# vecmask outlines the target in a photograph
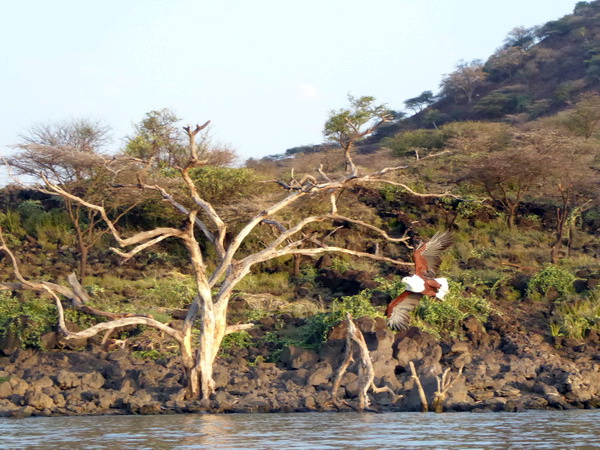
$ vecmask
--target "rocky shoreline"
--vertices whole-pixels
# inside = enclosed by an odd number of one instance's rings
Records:
[[[343,357],[345,342],[345,323],[333,328],[328,341],[317,351],[295,347],[285,348],[278,363],[259,362],[250,365],[242,354],[220,359],[215,369],[216,391],[209,406],[183,399],[183,373],[176,358],[152,360],[140,359],[123,350],[104,352],[97,347],[86,352],[60,350],[44,352],[19,350],[10,356],[0,357],[0,416],[14,418],[33,416],[121,414],[159,414],[196,412],[231,413],[335,411],[330,394],[333,377]],[[357,321],[371,353],[377,387],[385,385],[404,397],[394,403],[389,393],[370,394],[372,411],[420,411],[421,402],[408,363],[413,361],[428,399],[437,388],[437,378],[447,367],[454,376],[460,367],[464,367],[463,373],[448,392],[444,411],[520,411],[528,409],[600,408],[600,338],[594,333],[584,342],[554,338],[520,330],[518,325],[507,323],[499,317],[492,317],[484,327],[473,318],[464,322],[465,338],[441,341],[415,328],[399,333],[389,331],[383,319],[362,318]],[[358,394],[357,363],[353,363],[342,379],[339,397],[346,401],[341,410],[353,410]]]

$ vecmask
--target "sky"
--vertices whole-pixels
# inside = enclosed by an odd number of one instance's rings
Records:
[[[370,95],[394,110],[403,110],[405,100],[430,89],[436,92],[444,74],[452,72],[459,60],[487,59],[514,27],[539,25],[571,13],[577,0],[362,0],[212,0],[22,0],[3,3],[0,18],[0,102],[0,154],[7,156],[15,151],[11,148],[31,126],[81,118],[96,119],[111,127],[113,139],[107,150],[117,152],[123,145],[123,139],[149,111],[170,107],[187,125],[211,120],[211,135],[215,141],[233,146],[242,160],[285,152],[286,148],[323,143],[322,128],[330,112],[347,106],[347,95]]]

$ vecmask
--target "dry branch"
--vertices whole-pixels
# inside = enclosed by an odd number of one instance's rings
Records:
[[[370,401],[368,395],[369,388],[376,393],[388,392],[395,404],[402,396],[395,394],[389,386],[377,387],[374,383],[374,379],[375,375],[368,348],[364,339],[362,332],[355,325],[349,312],[346,320],[347,326],[345,356],[343,361],[336,374],[331,392],[332,403],[339,409],[340,405],[337,397],[337,393],[343,376],[353,358],[354,346],[358,349],[359,363],[358,379],[359,387],[359,404],[357,410],[361,412],[370,407]]]
[[[409,364],[411,371],[412,376],[418,389],[422,407],[422,412],[428,412],[429,410],[428,402],[422,385],[419,377],[417,373],[413,362],[410,360]]]

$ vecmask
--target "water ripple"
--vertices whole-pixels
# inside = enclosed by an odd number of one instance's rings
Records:
[[[549,448],[553,449],[600,448],[600,410],[579,411],[530,411],[519,413],[449,413],[445,414],[397,413],[373,414],[335,413],[196,415],[60,417],[48,418],[0,419],[0,448],[65,448],[106,449],[177,448],[181,449],[236,448],[336,449],[341,448],[381,449],[424,448],[512,449]]]

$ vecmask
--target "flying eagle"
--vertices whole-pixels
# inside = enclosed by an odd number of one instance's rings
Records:
[[[414,252],[413,257],[415,265],[415,273],[411,276],[402,279],[406,286],[406,290],[391,302],[387,308],[388,326],[394,330],[399,330],[407,328],[410,320],[410,314],[424,295],[443,299],[448,292],[448,282],[446,278],[435,278],[441,262],[441,252],[450,246],[453,241],[451,233],[447,232],[437,232],[428,242],[420,244]]]

